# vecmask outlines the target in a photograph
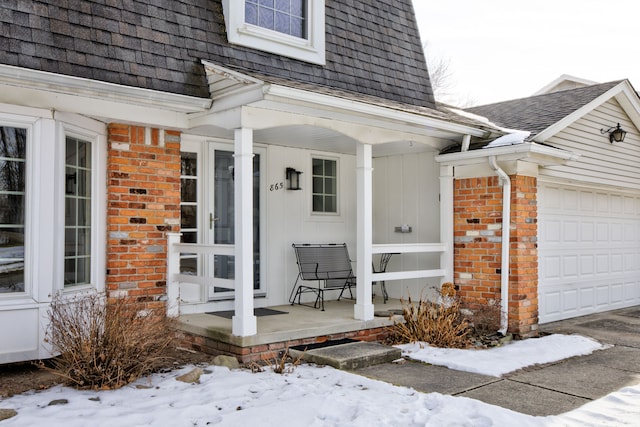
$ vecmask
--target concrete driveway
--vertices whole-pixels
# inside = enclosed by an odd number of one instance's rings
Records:
[[[437,392],[451,395],[468,397],[530,415],[540,416],[557,415],[574,409],[629,385],[640,384],[640,306],[628,308],[541,325],[541,333],[578,334],[593,338],[612,347],[594,352],[590,355],[570,358],[558,362],[526,368],[506,375],[500,378],[452,370],[444,367],[412,362],[401,364],[388,363],[360,369],[354,372],[368,377],[385,381],[398,385],[407,386],[423,392]]]

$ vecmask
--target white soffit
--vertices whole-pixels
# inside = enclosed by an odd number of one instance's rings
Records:
[[[440,155],[435,158],[436,162],[448,165],[467,165],[485,162],[489,156],[496,156],[499,161],[506,160],[525,160],[545,166],[558,164],[562,164],[570,160],[575,160],[578,156],[571,152],[557,148],[531,143],[522,143],[513,145],[451,153]]]
[[[225,95],[233,94],[244,91],[246,89],[264,85],[263,81],[235,71],[225,67],[220,66],[206,60],[202,60],[209,87],[210,94],[213,100],[221,97]]]
[[[190,113],[203,111],[211,107],[211,99],[202,98],[164,92],[149,89],[132,87],[89,79],[47,72],[0,64],[0,84],[32,90],[39,90],[52,93],[57,93],[102,101],[107,101],[151,108],[155,108],[180,113]]]

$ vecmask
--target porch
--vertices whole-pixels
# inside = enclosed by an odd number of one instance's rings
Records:
[[[237,336],[232,333],[232,318],[213,313],[184,314],[177,318],[178,335],[182,346],[212,354],[220,353],[234,355],[244,363],[272,358],[280,351],[293,346],[321,343],[329,340],[352,339],[367,341],[382,341],[388,334],[388,327],[401,320],[401,301],[397,299],[390,299],[384,304],[382,295],[377,295],[372,299],[376,309],[376,314],[372,320],[362,320],[354,319],[354,301],[346,299],[325,301],[325,311],[302,305],[280,305],[267,308],[282,313],[257,316],[257,334],[249,336]]]

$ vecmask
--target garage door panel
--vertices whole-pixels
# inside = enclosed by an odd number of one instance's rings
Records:
[[[626,196],[624,198],[624,213],[627,214],[632,214],[630,215],[637,214],[640,210],[639,208],[640,204],[640,200],[634,197]]]
[[[593,255],[580,255],[580,273],[583,278],[586,278],[590,276],[593,276],[594,272],[595,258]]]
[[[600,274],[598,275],[609,273],[609,259],[608,255],[604,254],[599,254],[597,255],[596,256],[596,274]]]
[[[596,241],[600,243],[605,243],[609,241],[609,224],[601,222],[598,222],[596,226]]]
[[[611,257],[611,272],[615,273],[619,273],[623,271],[623,255],[621,254],[612,254]]]
[[[543,323],[626,306],[640,304],[640,197],[634,197],[628,194],[549,184],[542,184],[539,193],[539,280],[540,322]]]
[[[619,304],[623,302],[623,285],[620,283],[616,284],[611,285],[611,293],[610,291],[611,298],[610,300],[611,304]]]
[[[595,238],[595,223],[592,221],[583,221],[581,224],[581,229],[580,240],[583,242],[594,242]]]
[[[577,278],[579,273],[578,264],[578,256],[564,256],[563,259],[563,277],[568,278]]]
[[[544,232],[544,237],[543,235],[544,240],[550,245],[561,242],[560,235],[560,231],[562,228],[562,224],[560,220],[549,220],[545,227]]]
[[[564,221],[562,224],[563,234],[562,232],[563,238],[563,242],[573,242],[577,243],[580,239],[579,226],[579,222],[575,221]]]
[[[625,242],[629,242],[638,241],[638,225],[632,224],[627,224],[629,223],[625,224],[624,225],[624,240]]]
[[[640,283],[628,282],[624,284],[623,289],[624,294],[623,299],[628,300],[639,299],[640,297]]]
[[[597,212],[603,213],[607,213],[610,211],[609,200],[609,195],[606,193],[596,193],[596,208]]]
[[[593,211],[595,206],[594,198],[594,194],[590,192],[585,192],[581,191],[579,192],[580,206],[580,211],[583,212]],[[559,189],[560,192],[563,193],[573,194],[575,190]]]
[[[610,301],[609,298],[609,294],[610,294],[608,286],[598,286],[596,289],[596,297],[597,295],[596,305],[599,307],[608,306]]]
[[[562,313],[561,308],[561,303],[562,299],[561,296],[560,291],[556,291],[548,290],[543,296],[540,300],[540,303],[546,307],[546,313],[550,316],[554,316],[560,318]]]
[[[579,306],[579,297],[578,299],[579,294],[577,290],[573,289],[569,290],[565,290],[563,293],[563,312],[569,314],[573,312],[576,312]]]
[[[610,195],[610,207],[611,211],[616,212],[622,212],[624,208],[624,197],[620,195],[617,195],[613,194],[615,195]]]
[[[545,273],[545,279],[549,280],[558,279],[561,277],[561,270],[560,266],[561,258],[560,256],[549,256],[543,258],[542,266]]]
[[[611,239],[611,241],[616,242],[624,242],[623,225],[622,223],[612,223],[610,227]]]
[[[591,309],[595,309],[595,292],[593,288],[580,288],[580,305],[583,310]]]

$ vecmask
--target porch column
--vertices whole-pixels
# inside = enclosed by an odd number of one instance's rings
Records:
[[[358,143],[356,157],[357,193],[357,261],[356,274],[357,278],[356,295],[356,303],[354,307],[354,318],[360,320],[372,320],[374,316],[374,307],[372,303],[372,169],[372,145]]]
[[[234,170],[235,233],[235,298],[234,302],[235,314],[232,319],[232,334],[238,336],[250,336],[257,334],[257,321],[254,313],[253,290],[254,283],[253,264],[253,157],[252,149],[253,139],[253,130],[245,128],[235,129]]]
[[[445,250],[441,255],[440,264],[440,268],[446,272],[442,282],[453,282],[454,258],[453,260],[454,250],[454,229],[453,216],[454,200],[453,196],[454,182],[453,166],[448,165],[440,166],[440,242],[445,244]]]

